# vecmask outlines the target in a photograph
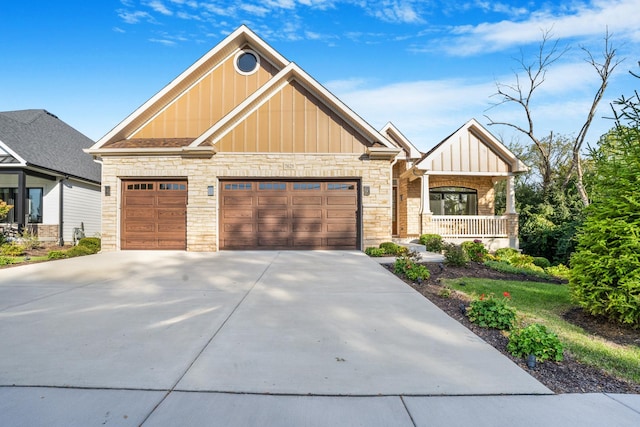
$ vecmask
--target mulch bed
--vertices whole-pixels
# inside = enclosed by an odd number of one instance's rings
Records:
[[[439,264],[426,264],[432,276],[421,284],[406,282],[454,319],[462,324],[524,369],[555,393],[611,393],[640,394],[640,385],[619,379],[599,369],[578,362],[566,350],[563,362],[549,362],[539,363],[532,370],[528,367],[525,360],[511,356],[506,350],[508,339],[500,330],[482,328],[470,322],[462,312],[461,305],[466,306],[469,302],[463,294],[453,291],[449,298],[440,297],[441,279],[448,278],[474,277],[501,280],[510,280],[547,282],[541,279],[529,276],[504,273],[492,270],[480,263],[472,263],[467,267],[452,267]],[[572,309],[564,315],[565,320],[581,327],[591,334],[599,336],[619,344],[631,344],[640,345],[640,331],[610,322],[606,319],[593,317],[579,309]],[[393,271],[393,265],[386,265],[387,268]]]

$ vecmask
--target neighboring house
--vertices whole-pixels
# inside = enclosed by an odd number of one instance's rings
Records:
[[[502,247],[518,248],[518,216],[515,210],[514,180],[516,175],[527,171],[527,167],[509,150],[473,118],[423,156],[390,124],[383,131],[403,149],[405,157],[399,156],[393,168],[394,186],[393,190],[398,220],[394,225],[394,235],[402,239],[416,238],[423,234],[440,234],[446,241],[457,243],[467,240],[480,239],[492,250]],[[503,215],[495,216],[495,185],[501,181],[506,181],[506,210]]]
[[[0,228],[20,231],[25,229],[37,235],[39,240],[61,243],[74,241],[74,229],[84,229],[85,236],[93,236],[99,233],[101,225],[100,210],[100,190],[101,166],[84,153],[83,149],[90,147],[94,142],[47,111],[40,109],[15,111],[0,112],[0,198],[14,207],[5,218],[0,218]]]
[[[378,132],[294,63],[287,60],[246,27],[241,26],[135,111],[86,151],[101,161],[103,167],[102,218],[102,249],[181,249],[193,251],[212,251],[228,249],[363,249],[391,239],[417,237],[428,223],[427,210],[415,210],[415,190],[422,191],[423,174],[418,167],[429,162],[391,123]]]

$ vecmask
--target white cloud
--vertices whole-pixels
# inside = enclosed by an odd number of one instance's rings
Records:
[[[167,39],[162,39],[153,38],[149,39],[150,42],[162,44],[166,46],[174,46],[176,45],[176,41]]]
[[[131,11],[119,10],[118,15],[125,23],[130,24],[135,24],[143,20],[151,20],[151,16],[148,12],[142,11]]]
[[[154,0],[147,3],[147,5],[153,9],[155,11],[164,15],[169,16],[173,15],[173,12],[166,7],[162,1],[158,0]]]
[[[603,36],[608,27],[609,32],[640,41],[640,0],[622,0],[612,1],[596,0],[587,4],[582,3],[570,10],[563,10],[556,12],[546,9],[535,11],[529,15],[527,20],[521,21],[505,20],[493,23],[487,22],[476,25],[451,27],[452,39],[441,44],[449,54],[462,56],[502,50],[509,47],[541,41],[541,30],[552,30],[555,37],[563,38],[593,36]]]

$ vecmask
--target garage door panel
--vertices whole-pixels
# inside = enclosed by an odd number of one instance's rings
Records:
[[[261,196],[257,196],[257,204],[259,207],[268,206],[282,206],[286,207],[288,204],[288,197],[284,196],[266,196],[268,197]]]
[[[354,206],[356,205],[353,197],[339,196],[328,196],[327,199],[327,205]]]
[[[257,216],[259,219],[266,218],[286,218],[288,217],[288,213],[287,209],[259,209],[257,210],[258,214]]]
[[[293,224],[293,231],[296,232],[315,232],[317,233],[322,232],[322,223],[297,223]]]
[[[149,208],[145,209],[136,209],[128,208],[123,213],[123,218],[131,220],[143,220],[155,218],[155,214],[154,210]]]
[[[225,232],[232,233],[250,233],[254,232],[254,224],[252,223],[226,223],[223,228]]]
[[[155,232],[155,224],[147,222],[127,222],[124,228],[127,233],[151,233]]]
[[[159,220],[168,219],[174,219],[178,220],[186,218],[186,213],[184,209],[174,209],[162,208],[156,210],[157,217]]]
[[[292,205],[296,206],[300,205],[309,206],[311,205],[320,206],[322,205],[322,197],[320,196],[293,196],[292,199]]]
[[[136,196],[126,195],[126,206],[154,206],[156,202],[155,200],[155,196],[151,195],[152,196]]]
[[[258,223],[257,228],[258,232],[271,233],[276,232],[281,233],[285,233],[289,231],[289,223],[280,224],[282,223]]]
[[[224,214],[225,215],[223,215],[225,219],[235,219],[233,218],[242,219],[249,219],[253,218],[253,211],[249,209],[241,209],[243,210],[236,209],[232,209],[226,210],[225,208]]]
[[[300,249],[309,248],[311,249],[316,248],[323,248],[324,246],[322,238],[305,237],[301,238],[293,238],[293,246]]]
[[[226,194],[223,198],[223,204],[226,206],[251,206],[253,203],[253,197],[249,195],[250,196],[226,196]]]
[[[322,218],[322,210],[316,209],[312,210],[304,209],[294,209],[292,210],[293,214],[293,218]]]
[[[358,183],[353,181],[297,181],[293,180],[271,181],[242,181],[230,180],[221,182],[220,191],[221,211],[219,216],[220,249],[355,249],[358,245]],[[238,209],[242,205],[246,210]]]
[[[163,206],[176,206],[183,207],[185,206],[187,201],[185,197],[161,197],[158,202],[158,203],[162,203]]]

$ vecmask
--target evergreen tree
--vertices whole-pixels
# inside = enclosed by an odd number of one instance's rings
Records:
[[[571,259],[571,271],[570,286],[574,299],[589,312],[596,315],[603,315],[615,320],[640,327],[640,98],[637,92],[633,98],[622,98],[616,102],[616,127],[601,140],[600,146],[591,152],[596,174],[591,192],[592,203],[586,210],[586,216],[578,238],[578,247]]]

